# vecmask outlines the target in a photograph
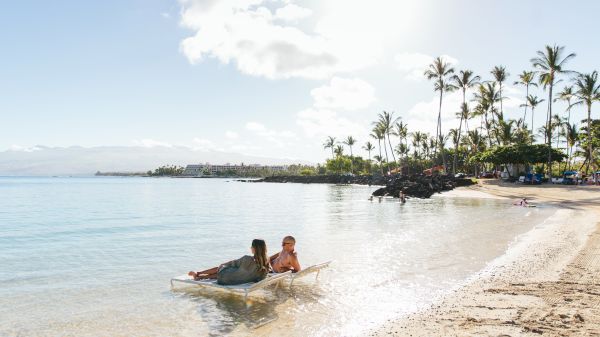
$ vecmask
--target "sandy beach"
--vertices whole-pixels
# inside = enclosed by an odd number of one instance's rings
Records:
[[[370,336],[551,336],[600,336],[600,225],[598,221],[600,213],[600,188],[590,186],[556,186],[552,185],[528,186],[501,183],[490,180],[468,188],[461,188],[451,192],[448,196],[487,197],[514,199],[526,197],[534,204],[555,206],[558,210],[550,218],[527,233],[517,238],[505,255],[497,259],[462,287],[435,302],[432,306],[410,316],[390,321],[376,331],[371,332]]]

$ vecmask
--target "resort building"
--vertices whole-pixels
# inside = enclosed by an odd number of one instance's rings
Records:
[[[221,173],[234,173],[239,174],[256,171],[262,170],[266,170],[276,172],[287,170],[287,166],[266,166],[257,164],[245,165],[242,162],[241,165],[227,163],[222,165],[213,165],[209,163],[203,164],[193,164],[187,165],[182,175],[185,176],[196,176],[217,175]]]

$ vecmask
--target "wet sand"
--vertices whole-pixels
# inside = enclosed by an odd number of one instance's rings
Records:
[[[370,336],[594,336],[600,336],[600,223],[600,188],[592,186],[527,186],[501,183],[489,180],[472,187],[457,189],[447,196],[483,197],[482,193],[502,198],[516,199],[526,197],[534,204],[558,206],[556,213],[546,221],[520,237],[509,249],[505,255],[495,261],[463,287],[439,300],[432,306],[410,316],[390,321],[376,331],[370,332]]]

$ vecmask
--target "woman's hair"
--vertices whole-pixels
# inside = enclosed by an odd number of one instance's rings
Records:
[[[267,274],[269,269],[269,261],[267,257],[267,250],[265,241],[261,239],[254,239],[251,246],[254,248],[254,258],[257,263],[262,273]]]

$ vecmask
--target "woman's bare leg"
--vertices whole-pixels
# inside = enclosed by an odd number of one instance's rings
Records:
[[[202,279],[216,279],[217,277],[218,267],[214,267],[206,270],[196,272],[192,271],[189,272],[188,275],[193,277],[197,280]]]

